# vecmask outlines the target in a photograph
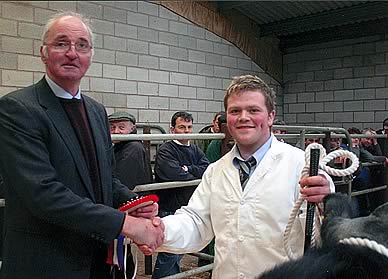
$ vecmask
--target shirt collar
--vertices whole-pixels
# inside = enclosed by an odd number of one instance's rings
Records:
[[[52,81],[46,73],[45,78],[49,86],[53,92],[55,96],[60,98],[67,99],[73,99],[73,98],[77,99],[81,99],[81,89],[78,89],[78,91],[76,95],[74,96],[72,95],[57,84],[53,81],[53,79]]]
[[[178,140],[174,140],[172,141],[179,145],[184,146],[190,146],[190,142],[189,141],[187,145],[183,144],[179,141]]]
[[[270,138],[258,149],[248,158],[253,157],[256,159],[256,164],[255,168],[259,165],[263,158],[270,148],[272,143],[273,138],[273,134],[271,134]],[[239,165],[238,160],[245,161],[246,161],[241,157],[237,144],[235,149],[234,147],[234,154],[233,163],[236,168],[239,168]]]

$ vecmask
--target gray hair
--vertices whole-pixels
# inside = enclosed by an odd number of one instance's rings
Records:
[[[63,11],[65,12],[60,12],[55,14],[49,19],[44,27],[44,28],[41,39],[42,40],[43,50],[44,54],[47,55],[47,47],[45,44],[50,30],[54,24],[55,23],[60,19],[64,17],[70,16],[71,17],[75,17],[81,20],[85,25],[89,34],[89,35],[92,47],[94,44],[94,34],[90,25],[90,23],[88,19],[87,19],[82,15],[78,13],[70,11]]]

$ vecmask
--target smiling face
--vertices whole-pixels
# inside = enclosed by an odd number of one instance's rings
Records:
[[[265,143],[270,138],[270,127],[272,126],[275,115],[275,111],[268,111],[266,104],[264,95],[259,90],[244,90],[229,96],[227,104],[227,126],[232,136],[235,140],[239,149],[241,156],[246,159]]]
[[[51,27],[46,37],[45,45],[40,48],[41,58],[46,67],[46,73],[53,81],[73,95],[77,93],[82,77],[83,77],[91,64],[92,52],[91,50],[85,53],[76,52],[74,44],[66,51],[59,50],[54,48],[53,44],[60,42],[71,42],[69,43],[85,42],[91,45],[91,38],[86,26],[78,17],[66,16],[57,20]]]

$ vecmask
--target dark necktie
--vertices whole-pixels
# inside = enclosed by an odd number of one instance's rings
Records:
[[[238,161],[240,166],[239,172],[240,176],[240,180],[243,191],[248,181],[250,174],[252,168],[256,165],[256,161],[254,157],[250,157],[247,161],[242,161],[240,160]]]

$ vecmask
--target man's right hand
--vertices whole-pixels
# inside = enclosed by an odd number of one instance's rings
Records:
[[[160,219],[161,218],[156,217],[152,219],[137,218],[129,215],[126,215],[122,230],[122,234],[126,235],[138,245],[145,245],[149,247],[153,251],[163,244],[164,238],[164,225]]]

